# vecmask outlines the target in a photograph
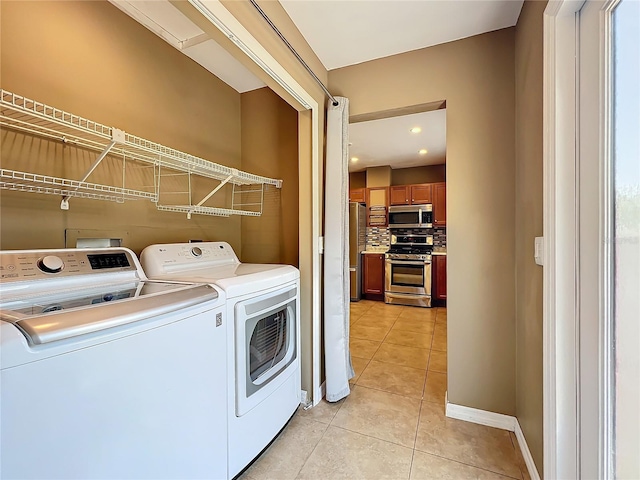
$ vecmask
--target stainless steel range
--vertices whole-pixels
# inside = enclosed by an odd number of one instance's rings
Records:
[[[433,248],[433,236],[427,234],[422,230],[415,231],[401,229],[392,231],[390,249],[385,256],[385,303],[426,307],[431,307],[431,255]]]

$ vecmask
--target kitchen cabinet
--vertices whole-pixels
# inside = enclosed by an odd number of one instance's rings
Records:
[[[403,185],[399,186],[394,186],[390,187],[390,205],[409,205],[410,203],[411,187],[408,185]]]
[[[434,288],[432,294],[434,300],[446,301],[447,295],[447,271],[446,269],[447,255],[432,255],[433,270],[432,281]]]
[[[366,201],[366,189],[364,188],[358,188],[356,189],[351,189],[349,193],[349,201],[352,202],[365,203]]]
[[[417,184],[413,185],[403,185],[390,187],[390,205],[400,205],[423,204],[432,203],[432,184]]]
[[[439,183],[433,184],[433,226],[446,226],[446,182]]]
[[[432,184],[420,184],[416,185],[411,185],[411,204],[427,204],[432,203]]]
[[[385,261],[384,254],[363,254],[363,294],[373,295],[377,297],[384,295],[384,275]]]

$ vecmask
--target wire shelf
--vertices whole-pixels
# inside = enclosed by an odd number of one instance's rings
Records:
[[[154,193],[147,192],[91,183],[75,181],[67,179],[29,173],[6,169],[0,169],[0,188],[8,190],[73,197],[97,199],[121,203],[125,200],[145,199],[155,201],[157,197]]]
[[[6,127],[41,136],[101,151],[113,140],[118,139],[111,151],[127,158],[196,174],[221,181],[231,176],[230,183],[241,185],[250,184],[269,184],[280,187],[281,180],[255,175],[209,161],[92,121],[2,89],[0,104],[0,124]],[[118,133],[124,134],[119,138]]]
[[[189,218],[191,214],[197,214],[217,216],[223,216],[227,217],[232,215],[251,216],[260,216],[261,212],[255,212],[244,210],[230,209],[214,207],[196,206],[166,205],[157,205],[158,210],[171,212],[186,213]]]
[[[96,161],[81,181],[4,169],[1,174],[0,188],[18,191],[59,195],[66,197],[75,197],[90,198],[120,202],[131,199],[148,199],[154,202],[159,210],[187,213],[188,218],[193,214],[228,216],[232,215],[259,216],[262,211],[262,193],[259,202],[240,201],[235,189],[253,185],[251,192],[261,192],[267,184],[281,189],[282,181],[245,172],[209,161],[98,123],[5,90],[0,89],[0,126],[26,133],[100,152]],[[161,191],[160,175],[155,175],[153,193],[125,188],[119,187],[86,182],[87,178],[106,156],[117,156],[123,160],[123,178],[127,162],[134,161],[153,166],[158,169],[169,170],[179,174],[195,175],[221,182],[197,205],[175,205],[165,206],[158,203]],[[227,183],[233,185],[234,190],[231,208],[208,207],[202,204]],[[189,179],[188,194],[191,199],[191,183]]]

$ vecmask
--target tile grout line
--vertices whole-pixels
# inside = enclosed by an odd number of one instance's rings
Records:
[[[373,358],[381,347],[383,345],[382,344],[397,321],[397,316],[396,318],[391,326],[388,331],[383,338],[379,343],[378,347],[368,361],[355,383],[357,385],[360,378],[373,359]],[[398,318],[399,316],[401,314],[398,314]],[[371,306],[370,309],[372,308]]]
[[[514,432],[509,432],[509,436],[512,445],[516,454],[516,458],[520,458],[519,457],[517,457],[522,455],[520,447]],[[525,476],[524,472],[523,471],[521,462],[518,459],[518,467],[520,470],[521,479],[524,480]],[[528,470],[527,473],[528,475]]]
[[[410,465],[409,472],[408,480],[412,479],[411,478],[413,468],[413,464],[416,450],[413,448],[412,452]],[[414,446],[415,444],[415,439],[414,441]],[[416,434],[417,436],[417,433]]]
[[[422,401],[422,397],[415,397],[406,395],[402,395],[398,393],[373,387],[372,386],[362,385],[356,383],[356,386],[373,390],[380,392],[386,393],[399,396],[406,398],[415,400]],[[434,402],[428,402],[431,403],[436,403]]]
[[[335,428],[351,433],[358,435],[376,440],[394,445],[411,450],[416,450],[411,447],[389,440],[380,438],[372,435],[349,429],[342,426],[336,425],[329,425]]]
[[[300,474],[306,465],[312,455],[316,450],[318,446],[322,440],[325,436],[331,424],[324,424],[315,420],[310,419],[317,423],[320,423],[326,426],[322,434],[322,435],[309,454],[304,460],[300,468],[296,473],[294,477],[295,479],[299,478]]]
[[[450,458],[445,456],[430,452],[422,451],[424,450],[414,449],[417,451],[425,454],[434,456],[442,459],[462,465],[485,471],[485,472],[489,472],[494,474],[503,476],[503,477],[515,480],[522,480],[507,474],[499,472],[475,465],[468,463],[463,462],[459,460]]]

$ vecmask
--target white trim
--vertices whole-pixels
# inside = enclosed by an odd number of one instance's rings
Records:
[[[446,416],[451,418],[514,432],[531,480],[541,480],[522,430],[516,417],[450,403],[446,400]]]
[[[314,406],[318,405],[325,396],[326,392],[326,382],[322,382],[322,383],[319,387],[314,398],[313,406]]]
[[[544,478],[578,478],[578,366],[578,294],[576,286],[578,222],[577,214],[576,155],[576,14],[582,8],[583,0],[551,0],[546,7],[544,17],[544,75],[543,98],[544,120],[543,143],[544,201],[543,205],[544,239],[543,308],[543,384]]]
[[[319,104],[235,17],[219,0],[188,0],[192,5],[290,94],[305,109],[311,109],[311,132],[312,212],[312,227],[311,238],[312,260],[311,264],[312,272],[312,340],[313,344],[312,361],[312,393],[318,393],[320,381],[321,349],[321,309],[320,238],[321,226],[320,209],[322,190],[321,179],[319,173],[320,164],[319,155]],[[300,215],[306,215],[301,208]],[[321,400],[313,399],[316,404]]]
[[[615,191],[613,174],[614,170],[613,159],[613,61],[613,11],[621,0],[606,0],[601,10],[600,67],[601,110],[600,137],[601,141],[600,188],[601,195],[599,201],[601,209],[599,246],[600,260],[601,297],[599,334],[601,355],[599,369],[600,411],[599,426],[600,448],[600,479],[615,479],[615,374],[615,350],[614,303],[615,299],[614,268],[614,241],[606,241],[615,237],[614,225],[615,213],[613,201]]]
[[[515,432],[515,424],[517,420],[515,417],[465,406],[448,403],[446,405],[446,416],[452,418],[501,429]]]
[[[529,475],[532,480],[540,480],[540,477],[534,461],[530,451],[523,432],[517,419],[515,419],[515,435],[528,471]]]

